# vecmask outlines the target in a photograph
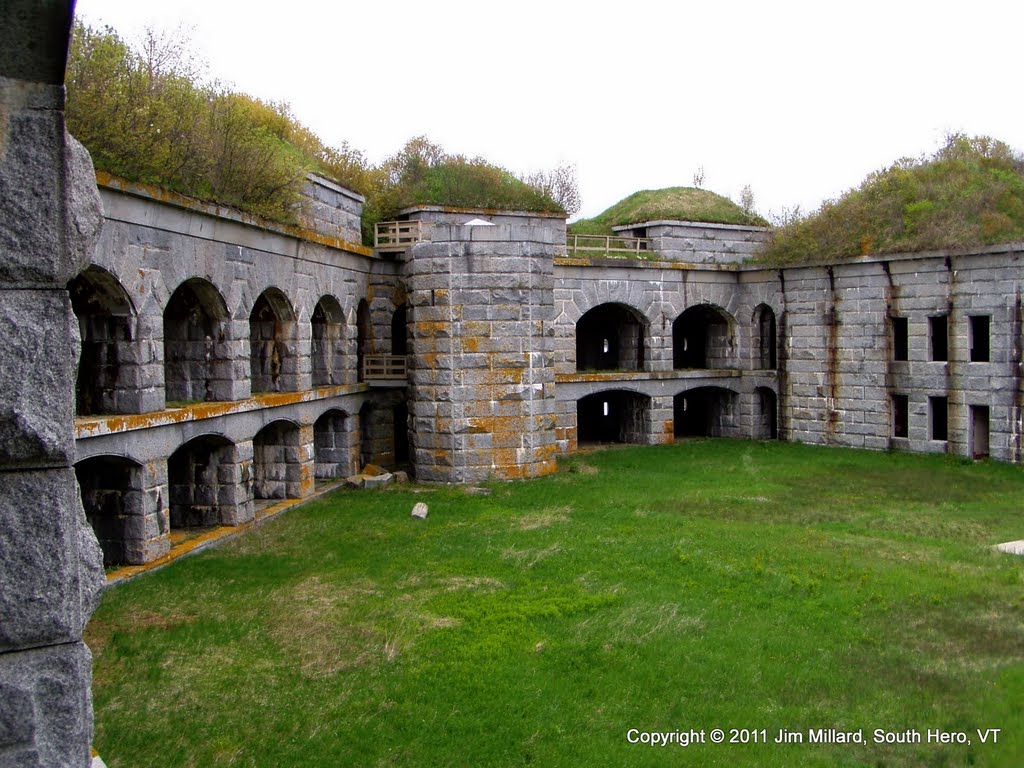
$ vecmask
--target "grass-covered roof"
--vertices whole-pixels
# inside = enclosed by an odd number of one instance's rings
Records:
[[[663,189],[638,191],[618,202],[593,218],[576,221],[570,225],[570,230],[577,234],[611,235],[613,227],[650,221],[665,220],[762,226],[768,224],[760,217],[747,211],[728,198],[710,191],[693,187],[671,187]]]
[[[865,255],[977,246],[1024,239],[1024,157],[1002,142],[990,138],[954,135],[933,155],[915,159],[903,158],[889,167],[868,176],[861,185],[833,201],[827,201],[814,214],[794,220],[776,230],[773,243],[759,259],[767,263],[835,262]]]

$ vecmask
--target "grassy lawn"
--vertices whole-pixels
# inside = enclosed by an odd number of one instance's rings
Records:
[[[110,766],[667,766],[1024,766],[1024,559],[991,552],[993,543],[1024,537],[1024,469],[919,456],[730,441],[695,441],[668,447],[616,449],[569,458],[559,474],[540,480],[494,486],[491,496],[468,495],[460,489],[409,486],[379,491],[340,491],[304,506],[226,545],[108,591],[86,634],[95,655],[96,747]],[[687,747],[629,744],[628,730],[705,732],[706,743]],[[864,730],[866,745],[808,743],[810,729]],[[711,744],[714,728],[765,730],[768,744]],[[923,744],[871,744],[875,729],[920,732]],[[928,730],[966,732],[971,745],[928,744]],[[805,743],[773,744],[780,727],[803,735]],[[430,504],[427,521],[409,518],[417,500]],[[1001,729],[997,743],[982,743],[976,730]]]

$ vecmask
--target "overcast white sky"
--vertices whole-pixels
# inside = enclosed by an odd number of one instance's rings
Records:
[[[376,162],[395,152],[412,136],[425,134],[451,152],[478,155],[519,173],[571,162],[577,167],[585,217],[593,215],[636,190],[692,184],[696,170],[704,168],[704,187],[736,199],[749,183],[759,212],[766,215],[797,204],[807,210],[857,184],[869,173],[905,156],[934,151],[949,131],[988,134],[1024,150],[1024,104],[1020,92],[1020,35],[1024,25],[1024,4],[1014,0],[799,2],[795,0],[718,2],[517,0],[513,2],[370,0],[362,2],[171,0],[79,0],[76,13],[90,24],[106,23],[133,42],[146,25],[159,29],[185,26],[210,75],[262,99],[289,101],[296,117],[333,145],[346,141]]]

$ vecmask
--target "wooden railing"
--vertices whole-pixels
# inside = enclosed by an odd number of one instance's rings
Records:
[[[649,238],[585,235],[570,234],[567,238],[567,248],[570,255],[578,254],[587,255],[601,254],[614,257],[627,257],[631,255],[637,257],[651,252],[653,241]]]
[[[375,226],[375,232],[374,243],[377,250],[385,252],[398,252],[406,250],[409,246],[428,240],[428,223],[423,221],[396,221],[378,222]]]
[[[404,382],[407,378],[407,365],[405,356],[397,355],[369,355],[364,358],[363,365],[363,380],[368,383],[379,382]]]

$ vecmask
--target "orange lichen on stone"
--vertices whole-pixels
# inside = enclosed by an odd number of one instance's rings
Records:
[[[192,403],[178,407],[170,407],[164,410],[138,414],[75,418],[75,437],[80,438],[212,418],[224,415],[323,399],[365,390],[367,385],[347,386],[343,385],[317,388],[300,392],[270,393],[259,393],[245,400]]]

